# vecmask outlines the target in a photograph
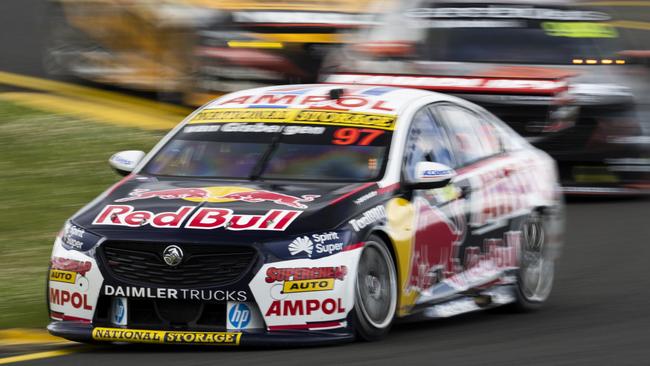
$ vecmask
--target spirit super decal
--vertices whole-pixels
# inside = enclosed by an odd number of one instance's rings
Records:
[[[255,230],[266,231],[285,231],[290,225],[303,211],[289,210],[270,210],[261,215],[235,214],[233,210],[222,208],[212,208],[192,206],[182,206],[177,211],[155,213],[144,210],[135,210],[133,206],[127,205],[108,205],[102,209],[93,222],[93,225],[107,225],[133,227],[141,227],[147,225],[157,228],[179,228],[185,222],[183,227],[189,229],[199,229],[208,230],[220,228],[235,231]]]

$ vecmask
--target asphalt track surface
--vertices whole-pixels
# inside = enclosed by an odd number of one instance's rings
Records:
[[[19,363],[23,365],[90,365],[94,366],[205,365],[342,365],[567,365],[650,365],[650,271],[647,266],[650,259],[650,200],[638,198],[571,200],[567,206],[567,231],[565,248],[559,264],[554,291],[546,307],[534,313],[512,314],[501,311],[476,313],[449,319],[424,323],[396,325],[387,339],[376,343],[354,343],[340,346],[304,348],[262,349],[150,346],[79,346],[74,354]],[[43,2],[32,0],[1,0],[0,5],[0,70],[43,76],[39,52],[42,40]]]
[[[568,228],[564,252],[560,262],[554,291],[546,307],[534,313],[513,314],[502,311],[475,313],[438,321],[396,325],[386,340],[374,343],[353,343],[341,346],[302,348],[266,349],[147,346],[94,346],[80,347],[79,352],[64,356],[21,363],[27,365],[157,366],[162,365],[297,365],[301,366],[334,365],[517,365],[624,365],[637,366],[650,364],[650,348],[648,344],[650,329],[650,278],[648,269],[650,226],[650,199],[619,199],[571,201],[568,205]]]

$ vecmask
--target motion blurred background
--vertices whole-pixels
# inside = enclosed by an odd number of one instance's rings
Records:
[[[647,268],[649,228],[650,154],[650,1],[555,2],[551,1],[428,1],[340,0],[1,0],[0,5],[0,313],[0,329],[46,326],[45,285],[50,247],[61,225],[69,216],[118,179],[105,162],[112,153],[128,149],[147,150],[195,107],[226,92],[273,84],[331,82],[409,86],[454,93],[483,105],[561,162],[563,182],[570,193],[597,198],[569,200],[567,247],[554,297],[544,315],[496,322],[488,320],[399,328],[388,340],[399,352],[382,360],[413,359],[430,352],[425,339],[446,339],[435,352],[457,362],[465,352],[459,344],[470,340],[476,350],[493,354],[488,360],[497,364],[517,360],[559,364],[562,357],[544,358],[550,354],[563,355],[577,363],[615,359],[598,345],[628,353],[630,364],[647,363],[649,354],[642,343],[650,323]],[[525,81],[508,92],[470,91],[457,86],[469,78]],[[528,81],[567,82],[568,90],[531,92]],[[332,362],[354,358],[350,351],[322,357]],[[515,335],[536,333],[530,344],[522,345]],[[595,325],[604,321],[616,323],[612,331]],[[444,84],[412,77],[446,78]],[[381,350],[358,345],[368,353]],[[581,339],[571,346],[561,340]],[[504,350],[517,346],[520,350],[511,354]]]

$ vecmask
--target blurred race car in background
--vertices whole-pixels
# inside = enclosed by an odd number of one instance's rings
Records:
[[[202,102],[219,93],[236,91],[247,88],[289,83],[307,83],[316,81],[324,56],[346,42],[350,34],[375,23],[379,13],[389,8],[390,1],[368,0],[353,1],[337,0],[333,1],[302,1],[274,3],[263,2],[244,8],[246,2],[232,1],[240,7],[231,12],[227,18],[200,30],[195,54],[197,64],[196,73],[197,87],[192,99]]]
[[[370,8],[385,9],[381,0],[361,0],[352,2],[341,0],[322,2],[310,0],[274,1],[253,0],[247,1],[223,0],[51,0],[48,16],[50,30],[45,52],[45,67],[52,73],[72,75],[94,81],[140,90],[157,92],[163,98],[198,106],[218,95],[247,87],[292,82],[314,82],[323,57],[327,50],[345,41],[345,33],[373,23],[374,16],[368,13]]]
[[[141,150],[117,153],[109,160],[115,171],[128,176],[71,217],[54,242],[48,284],[49,332],[76,341],[289,346],[350,341],[354,339],[376,340],[385,336],[397,318],[416,320],[439,318],[506,305],[522,310],[538,309],[549,297],[564,230],[563,202],[555,162],[544,152],[533,147],[498,119],[479,106],[451,96],[419,90],[373,86],[289,85],[239,91],[212,101],[190,115],[146,155]]]
[[[633,194],[650,192],[650,118],[648,98],[648,69],[634,64],[638,58],[626,57],[643,53],[621,53],[625,48],[607,13],[563,1],[543,1],[533,4],[529,1],[511,0],[484,2],[457,0],[442,1],[419,0],[403,2],[401,10],[386,15],[379,25],[361,34],[358,41],[330,55],[324,64],[322,80],[331,83],[398,86],[449,92],[480,104],[501,118],[534,145],[548,152],[559,162],[561,179],[565,192],[577,194]]]

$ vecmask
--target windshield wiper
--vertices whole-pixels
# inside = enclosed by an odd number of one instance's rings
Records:
[[[255,166],[252,170],[249,176],[249,180],[257,180],[261,175],[272,154],[275,150],[281,139],[282,134],[278,132],[274,134],[274,135],[269,146]]]

